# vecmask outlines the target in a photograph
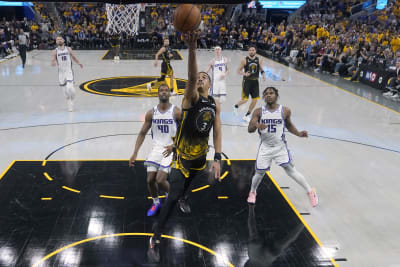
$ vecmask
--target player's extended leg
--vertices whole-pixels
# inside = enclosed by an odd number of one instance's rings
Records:
[[[256,200],[256,192],[265,174],[265,170],[256,170],[254,175],[252,178],[251,188],[250,191],[247,201],[251,204],[255,204]]]
[[[68,81],[66,85],[66,90],[70,100],[74,100],[75,98],[75,88],[73,82]]]
[[[172,213],[179,199],[183,196],[185,188],[185,183],[189,178],[191,182],[192,178],[193,177],[185,178],[181,171],[173,168],[170,175],[170,192],[167,201],[164,206],[159,215],[158,220],[154,228],[154,236],[150,240],[150,244],[148,254],[150,256],[158,255],[158,246],[161,241],[161,235],[164,230],[165,225]]]
[[[308,195],[311,204],[314,208],[318,203],[318,198],[315,191],[309,184],[303,175],[290,163],[286,164],[280,166],[284,169],[288,176],[289,176],[293,179],[301,186],[305,189]]]
[[[248,111],[249,116],[250,115],[257,103],[258,99],[256,98],[257,99],[252,98]]]
[[[74,107],[73,106],[73,101],[75,98],[75,88],[72,81],[67,81],[65,88],[65,94],[67,98],[68,109],[72,112]]]
[[[158,190],[156,180],[157,171],[155,167],[151,166],[147,167],[147,185],[148,191],[152,197],[153,203],[151,207],[147,212],[147,216],[154,216],[161,207],[161,203],[158,197]]]
[[[154,82],[147,83],[147,88],[148,92],[150,92],[155,83],[163,81],[165,81],[166,76],[165,74],[161,74],[161,77],[156,79],[156,81]]]
[[[167,194],[169,193],[170,187],[168,180],[167,182],[168,172],[160,170],[157,173],[156,178],[156,182],[158,189],[166,193]]]
[[[240,106],[246,103],[248,100],[250,93],[248,86],[248,81],[243,81],[242,84],[242,97],[240,101],[236,103],[233,107],[233,110],[235,115],[238,115],[238,110],[239,106]]]
[[[191,209],[189,204],[188,202],[189,194],[188,196],[190,185],[192,180],[186,179],[184,185],[184,192],[181,197],[178,201],[178,205],[180,210],[184,213],[187,214],[191,213]],[[194,176],[198,175],[198,173],[193,173],[193,177]]]
[[[175,95],[176,93],[174,89],[174,75],[172,74],[169,76],[170,80],[170,90],[172,95]]]
[[[249,90],[252,100],[249,107],[248,111],[243,118],[244,121],[249,122],[250,122],[251,117],[251,113],[256,105],[259,98],[259,85],[258,80],[251,80],[246,82],[248,87],[247,90]]]
[[[119,44],[114,46],[113,46],[114,62],[118,62],[120,58],[119,56],[120,52],[120,46]]]

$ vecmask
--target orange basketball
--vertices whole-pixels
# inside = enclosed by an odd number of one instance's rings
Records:
[[[200,10],[196,5],[190,4],[182,4],[178,5],[175,11],[173,23],[176,30],[180,32],[184,33],[198,29],[199,26],[201,22],[201,14]]]

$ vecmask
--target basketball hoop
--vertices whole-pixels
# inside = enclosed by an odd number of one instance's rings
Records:
[[[106,32],[110,34],[117,34],[126,33],[129,35],[136,35],[138,31],[139,27],[139,17],[142,6],[141,4],[126,4],[122,5],[116,4],[111,4],[107,3],[106,8],[108,23],[106,28]]]

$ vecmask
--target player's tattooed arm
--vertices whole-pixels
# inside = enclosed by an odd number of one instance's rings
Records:
[[[251,133],[255,132],[257,129],[264,130],[267,126],[267,125],[259,123],[259,121],[261,117],[261,108],[257,108],[253,113],[251,120],[248,127],[248,132]]]
[[[289,108],[285,107],[283,107],[283,111],[285,123],[285,125],[288,131],[293,134],[299,137],[308,137],[308,135],[307,131],[298,131],[294,124],[292,123],[291,118],[291,111]]]

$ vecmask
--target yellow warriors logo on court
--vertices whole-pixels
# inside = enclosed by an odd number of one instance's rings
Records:
[[[80,85],[80,89],[89,93],[108,96],[129,97],[158,97],[158,87],[162,84],[166,84],[170,87],[171,83],[169,78],[165,78],[165,81],[158,82],[156,76],[126,76],[124,77],[111,77],[98,79],[86,82]],[[173,89],[175,93],[179,95],[183,94],[186,87],[187,80],[176,78],[174,78],[173,85]],[[151,83],[151,90],[148,90],[147,85],[149,83]]]

